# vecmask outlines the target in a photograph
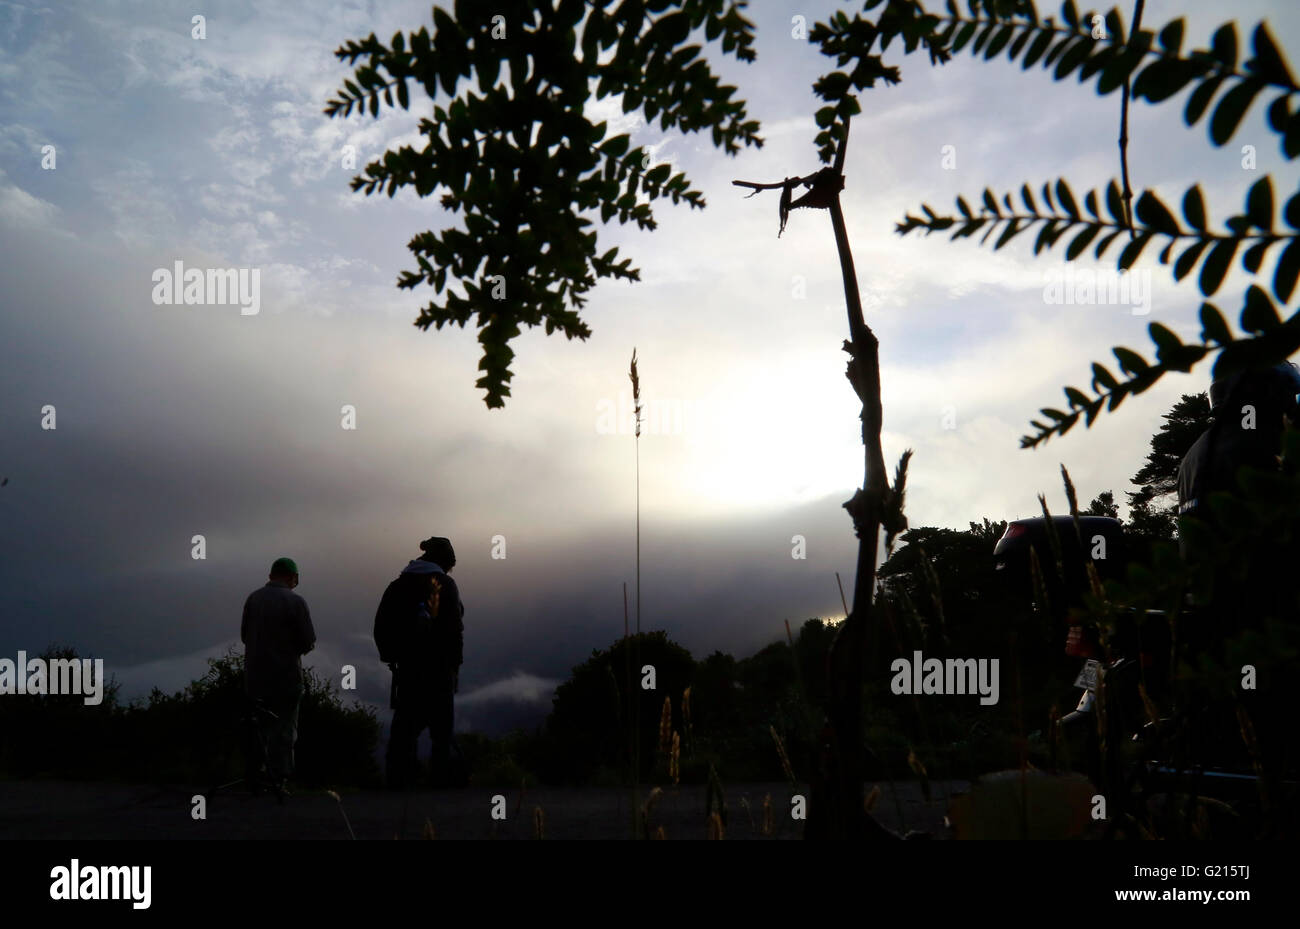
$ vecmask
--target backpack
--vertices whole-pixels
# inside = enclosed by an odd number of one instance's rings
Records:
[[[464,612],[455,593],[454,583],[444,574],[420,574],[404,573],[388,585],[375,617],[374,636],[382,662],[388,663],[455,655],[459,658],[457,646],[459,616],[453,614]]]

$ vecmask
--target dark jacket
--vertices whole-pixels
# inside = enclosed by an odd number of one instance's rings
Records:
[[[1214,422],[1198,438],[1181,461],[1178,474],[1179,513],[1209,518],[1208,498],[1211,493],[1233,490],[1237,469],[1245,465],[1266,470],[1276,470],[1284,425],[1283,414],[1293,414],[1296,385],[1291,376],[1278,368],[1240,373],[1214,391],[1222,394],[1222,401],[1214,406]],[[1246,404],[1254,408],[1253,428],[1243,428]]]
[[[241,639],[245,645],[245,682],[248,695],[258,698],[290,698],[302,691],[301,656],[314,648],[316,638],[306,601],[284,584],[272,581],[250,594],[245,602],[241,626]]]
[[[433,562],[418,559],[411,562],[385,590],[375,617],[374,636],[382,662],[413,670],[417,669],[455,671],[463,662],[464,607],[455,581]]]

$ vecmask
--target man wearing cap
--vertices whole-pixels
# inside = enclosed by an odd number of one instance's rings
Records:
[[[245,646],[245,682],[247,695],[268,711],[259,715],[268,776],[281,792],[293,770],[299,706],[303,690],[301,657],[314,647],[316,638],[306,601],[292,590],[299,584],[298,566],[291,558],[279,558],[272,565],[267,584],[251,593],[245,602],[240,636]]]
[[[458,688],[458,671],[463,659],[463,607],[457,586],[449,575],[457,560],[449,539],[436,536],[419,543],[424,554],[409,563],[387,587],[376,614],[374,635],[381,659],[393,672],[391,703],[394,713],[386,760],[388,786],[401,789],[412,785],[418,765],[417,746],[420,733],[428,727],[433,748],[432,779],[434,786],[450,785],[454,695]]]

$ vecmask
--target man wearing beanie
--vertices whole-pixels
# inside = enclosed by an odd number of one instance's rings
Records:
[[[244,606],[240,637],[245,645],[245,682],[247,695],[270,712],[259,714],[262,743],[265,747],[267,774],[278,792],[284,793],[286,782],[293,772],[298,713],[303,689],[301,656],[314,648],[316,638],[306,601],[292,590],[299,583],[298,567],[291,558],[279,558],[272,565],[267,584],[249,595]]]
[[[428,727],[433,747],[431,778],[435,787],[449,785],[455,693],[458,688],[458,671],[463,659],[463,607],[457,586],[449,574],[455,563],[455,553],[448,538],[435,536],[420,543],[423,555],[409,563],[387,587],[376,614],[374,634],[382,662],[388,664],[393,673],[391,704],[394,714],[386,759],[388,786],[398,789],[413,786],[418,767],[417,744],[420,733]]]

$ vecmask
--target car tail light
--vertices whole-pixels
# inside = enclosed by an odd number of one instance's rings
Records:
[[[1012,522],[1008,524],[1001,541],[1009,541],[1027,533],[1028,531],[1027,527],[1020,523]]]
[[[1074,657],[1088,658],[1093,656],[1095,652],[1082,626],[1070,626],[1068,630],[1065,654]]]

